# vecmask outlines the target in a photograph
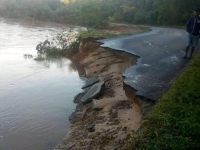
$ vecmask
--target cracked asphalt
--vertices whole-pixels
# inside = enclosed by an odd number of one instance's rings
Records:
[[[169,90],[172,83],[174,79],[176,79],[185,68],[190,60],[188,59],[183,59],[186,43],[187,37],[187,33],[184,29],[165,28],[155,27],[151,27],[151,31],[149,32],[136,35],[133,35],[120,38],[107,39],[97,41],[102,43],[101,47],[110,48],[114,50],[124,51],[132,54],[138,56],[137,63],[131,67],[126,69],[123,75],[124,77],[124,83],[129,86],[130,86],[136,90],[136,95],[143,98],[157,102],[163,94]],[[197,55],[200,48],[195,50],[194,56]]]

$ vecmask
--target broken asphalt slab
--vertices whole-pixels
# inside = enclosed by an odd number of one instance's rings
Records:
[[[110,48],[110,49],[122,51],[138,56],[137,64],[129,68],[127,68],[123,74],[124,78],[124,83],[129,86],[136,90],[136,95],[143,98],[154,101],[158,101],[161,96],[167,91],[168,91],[173,81],[185,68],[189,61],[188,59],[183,59],[184,53],[187,37],[187,32],[182,29],[164,28],[156,27],[152,27],[150,32],[141,34],[128,36],[120,38],[109,39],[99,40],[97,41],[103,43],[100,47]],[[199,49],[197,49],[194,55],[196,55]]]
[[[75,143],[71,143],[67,144],[67,145],[64,150],[68,150],[75,146]]]
[[[88,103],[92,101],[92,99],[96,98],[97,97],[98,97],[101,92],[103,87],[105,84],[105,82],[101,82],[99,83],[98,83],[94,85],[89,89],[91,90],[88,90],[88,91],[83,97],[81,100],[81,102],[86,103]]]
[[[89,87],[99,82],[99,80],[97,76],[96,76],[92,78],[87,81],[86,82],[82,87],[82,89],[88,88]]]

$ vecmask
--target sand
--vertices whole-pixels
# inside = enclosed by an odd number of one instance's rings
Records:
[[[123,78],[122,75],[125,70],[126,69],[136,63],[136,57],[132,55],[128,54],[124,52],[119,52],[103,48],[100,47],[100,43],[97,43],[94,38],[85,38],[82,42],[79,48],[79,52],[75,55],[73,59],[79,62],[79,67],[84,68],[86,73],[85,76],[88,79],[95,76],[99,77],[100,81],[105,81],[105,88],[102,93],[98,99],[93,99],[92,103],[84,104],[80,101],[85,92],[78,94],[74,101],[77,105],[75,112],[70,116],[71,125],[70,130],[67,135],[64,139],[62,144],[55,148],[56,150],[60,149],[81,150],[122,150],[126,142],[140,127],[143,116],[142,106],[135,97],[129,95],[134,95],[134,90],[128,90],[128,92],[124,90]],[[87,126],[92,125],[94,126],[93,132],[88,131]]]

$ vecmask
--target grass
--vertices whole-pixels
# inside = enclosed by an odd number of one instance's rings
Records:
[[[145,120],[140,131],[137,132],[129,142],[127,142],[126,147],[127,150],[133,149],[136,150],[200,150],[200,55],[192,60],[187,69],[175,82],[170,90],[162,97],[157,105],[153,109]]]
[[[84,38],[90,37],[97,38],[101,38],[103,39],[108,38],[121,37],[123,36],[128,35],[130,34],[116,33],[110,31],[102,30],[93,29],[95,30],[89,30],[84,32],[79,35],[79,36],[81,39]]]

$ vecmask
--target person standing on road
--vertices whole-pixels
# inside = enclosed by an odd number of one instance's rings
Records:
[[[186,60],[188,52],[190,49],[191,46],[191,52],[189,58],[192,58],[192,55],[195,49],[198,45],[198,41],[200,37],[200,21],[199,14],[200,16],[199,10],[195,10],[193,14],[195,16],[191,18],[190,18],[187,24],[188,39],[185,52],[185,56],[182,58],[185,58]]]

